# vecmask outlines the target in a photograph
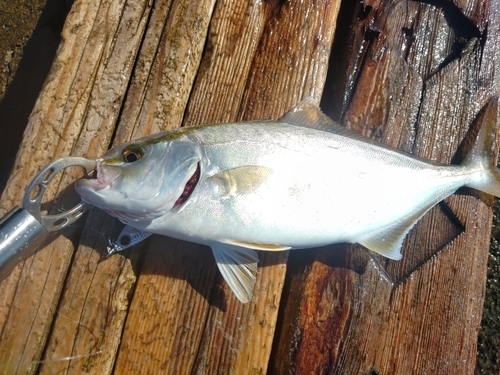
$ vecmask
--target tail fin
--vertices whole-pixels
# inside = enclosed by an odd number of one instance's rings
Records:
[[[494,97],[487,105],[481,117],[481,127],[476,139],[476,143],[465,159],[463,164],[474,170],[480,170],[480,177],[467,184],[467,186],[500,198],[500,171],[496,166],[496,160],[494,157],[496,148],[495,139],[495,133],[497,120],[498,104],[498,97]]]

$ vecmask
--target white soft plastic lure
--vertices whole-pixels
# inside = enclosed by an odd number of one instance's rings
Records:
[[[194,126],[148,136],[114,148],[97,161],[96,178],[79,180],[75,188],[84,201],[101,208],[130,226],[142,230],[211,246],[219,269],[239,300],[246,303],[251,299],[258,259],[255,250],[273,251],[316,247],[339,242],[358,243],[391,259],[401,259],[400,249],[404,238],[410,229],[430,208],[464,185],[500,197],[500,173],[493,164],[494,128],[496,120],[497,100],[491,102],[474,147],[461,165],[444,165],[428,162],[353,134],[331,120],[311,101],[305,100],[276,122],[252,122]]]

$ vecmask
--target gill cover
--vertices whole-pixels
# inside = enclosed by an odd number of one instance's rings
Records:
[[[166,200],[166,207],[168,210],[172,209],[181,195],[182,195],[187,184],[196,172],[199,164],[203,158],[203,151],[202,147],[199,143],[179,141],[173,141],[168,144],[166,155],[166,167],[164,180],[161,191]]]

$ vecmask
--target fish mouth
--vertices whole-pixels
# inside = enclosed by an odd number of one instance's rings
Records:
[[[117,167],[105,165],[98,161],[96,165],[95,174],[94,172],[96,183],[95,189],[100,190],[111,187],[112,183],[122,174],[122,169]]]
[[[176,201],[173,207],[174,208],[175,208],[181,205],[187,201],[191,195],[194,189],[197,185],[199,181],[201,172],[200,165],[198,161],[197,166],[197,167],[195,171],[191,177],[187,182],[182,193]]]
[[[121,175],[122,171],[120,168],[112,166],[104,165],[98,159],[96,166],[91,175],[86,178],[77,181],[77,187],[87,187],[92,189],[98,191],[105,189],[110,188],[115,180]]]

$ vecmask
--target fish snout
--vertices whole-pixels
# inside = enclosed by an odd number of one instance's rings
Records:
[[[112,185],[112,184],[122,173],[122,169],[119,167],[108,165],[103,164],[101,160],[97,160],[95,172],[96,175],[95,178],[97,182],[96,186],[95,186],[97,190],[100,190]]]
[[[122,173],[122,169],[116,166],[106,165],[102,163],[102,159],[97,159],[95,168],[90,178],[85,178],[78,180],[75,184],[75,189],[80,195],[85,196],[87,192],[92,191],[96,192],[110,187],[113,183]]]

